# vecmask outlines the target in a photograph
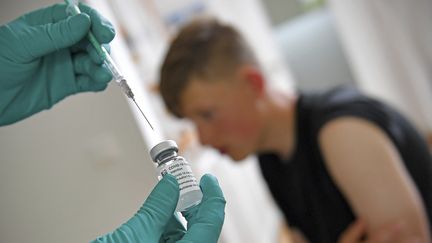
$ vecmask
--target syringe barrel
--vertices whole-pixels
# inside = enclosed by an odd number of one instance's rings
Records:
[[[125,93],[128,98],[134,99],[134,95],[127,82],[123,75],[120,72],[117,66],[106,50],[102,46],[105,55],[104,62],[104,63],[108,69],[109,69],[113,76],[113,78],[116,82],[121,88],[124,93]]]
[[[124,77],[119,70],[117,66],[111,57],[108,53],[105,48],[102,47],[103,51],[105,52],[104,54],[103,61],[106,67],[109,69],[113,76],[113,78],[118,84],[122,79],[123,81]]]
[[[113,80],[120,86],[122,90],[129,98],[134,99],[134,95],[132,91],[126,81],[124,77],[106,49],[99,43],[91,31],[88,34],[88,38],[90,42],[93,46],[105,65],[113,75]],[[79,9],[77,1],[71,0],[65,0],[68,6],[66,10],[67,13],[72,16],[81,13],[80,9]]]

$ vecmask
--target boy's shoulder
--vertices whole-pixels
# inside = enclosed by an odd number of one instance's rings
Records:
[[[319,116],[331,113],[338,112],[347,112],[378,105],[382,105],[381,103],[363,94],[356,88],[352,86],[338,86],[328,90],[316,92],[304,92],[300,94],[300,97],[298,107],[299,112],[310,113],[310,115]]]
[[[319,110],[323,110],[337,107],[341,107],[346,106],[352,103],[367,102],[374,101],[373,99],[367,96],[362,93],[356,88],[352,86],[338,86],[324,91],[303,93],[301,96],[304,101],[305,105],[312,109]]]
[[[399,116],[397,112],[387,105],[380,101],[364,94],[356,88],[351,86],[339,86],[323,92],[303,93],[301,95],[297,107],[297,112],[300,120],[297,122],[309,124],[309,129],[318,130],[326,123],[337,118],[350,116],[368,120],[381,126],[395,119],[395,116]]]

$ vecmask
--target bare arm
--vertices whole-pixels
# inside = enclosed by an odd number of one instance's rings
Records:
[[[329,172],[347,199],[357,217],[364,219],[366,226],[366,232],[370,237],[384,225],[394,222],[403,222],[404,226],[403,233],[407,236],[417,235],[423,242],[430,242],[429,228],[425,210],[418,191],[404,166],[401,158],[397,150],[389,138],[382,130],[372,123],[358,118],[348,117],[334,120],[325,125],[320,132],[319,141]]]

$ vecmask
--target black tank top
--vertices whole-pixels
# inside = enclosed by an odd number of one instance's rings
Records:
[[[413,179],[420,193],[427,211],[429,222],[432,222],[432,161],[431,154],[425,141],[408,121],[397,112],[376,100],[367,97],[352,88],[344,87],[339,87],[328,92],[316,94],[301,94],[298,100],[296,114],[296,149],[289,160],[281,160],[276,154],[260,154],[258,157],[262,173],[276,202],[282,211],[288,224],[299,229],[312,242],[335,243],[340,235],[354,219],[354,215],[344,196],[334,182],[326,168],[318,143],[318,136],[320,128],[327,122],[333,119],[344,116],[353,116],[370,121],[385,131],[398,150],[410,175]]]

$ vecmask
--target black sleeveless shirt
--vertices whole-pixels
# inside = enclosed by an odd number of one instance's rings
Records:
[[[346,199],[334,182],[326,168],[323,156],[320,150],[318,139],[319,132],[325,123],[339,117],[352,116],[368,120],[382,129],[393,142],[399,152],[408,171],[415,183],[420,193],[428,215],[429,222],[432,223],[432,157],[425,141],[407,120],[394,110],[376,100],[367,97],[352,88],[340,87],[324,93],[300,95],[297,104],[296,117],[296,149],[289,160],[281,160],[276,154],[260,154],[258,157],[262,173],[275,200],[282,211],[288,224],[293,227],[297,228],[312,242],[335,243],[342,232],[354,221],[355,217]]]

